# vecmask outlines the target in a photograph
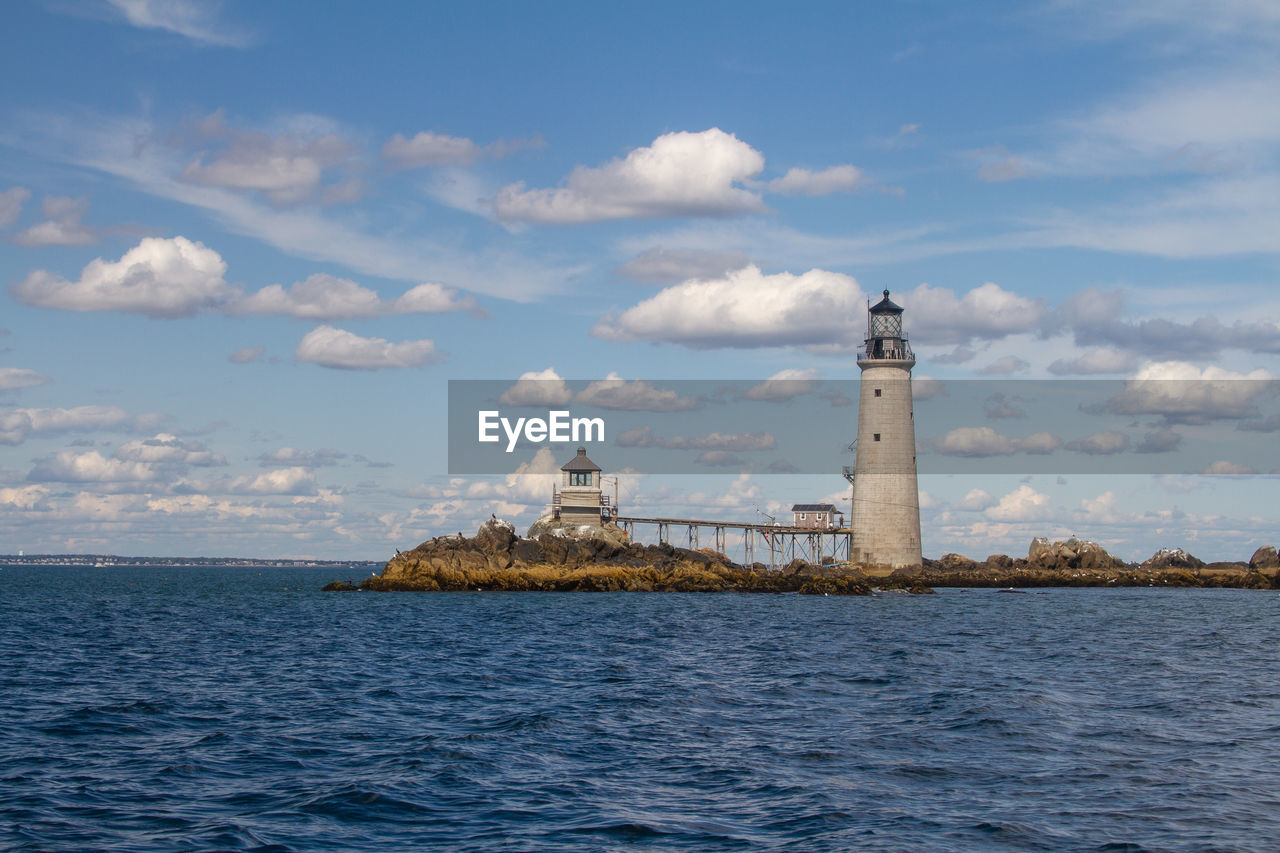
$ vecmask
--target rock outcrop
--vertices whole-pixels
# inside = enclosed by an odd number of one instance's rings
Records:
[[[1206,564],[1202,561],[1180,548],[1173,549],[1160,549],[1138,567],[1145,571],[1162,571],[1171,569],[1188,570],[1194,570],[1204,568]]]
[[[1053,542],[1037,537],[1029,546],[1027,559],[1016,559],[996,553],[981,563],[952,552],[936,560],[926,559],[920,572],[897,571],[894,576],[903,581],[913,577],[932,587],[1051,587],[1132,586],[1223,587],[1265,589],[1280,588],[1280,565],[1275,569],[1260,569],[1241,562],[1206,563],[1181,549],[1162,549],[1141,564],[1128,564],[1110,554],[1097,543],[1074,538]],[[1255,562],[1266,564],[1269,556],[1265,547],[1255,554]]]
[[[1259,547],[1250,558],[1249,567],[1255,570],[1275,572],[1274,571],[1280,569],[1280,556],[1278,556],[1276,546],[1272,545]]]
[[[563,538],[576,539],[600,539],[620,545],[630,544],[629,537],[621,527],[611,523],[572,525],[566,525],[560,520],[547,515],[540,518],[532,524],[525,538],[535,540],[547,535]]]
[[[1120,568],[1125,563],[1111,555],[1097,543],[1073,537],[1069,539],[1050,542],[1045,537],[1036,537],[1032,542],[1028,551],[1027,563],[1029,567],[1046,571],[1093,571]]]
[[[542,528],[537,538],[519,538],[511,524],[497,519],[484,523],[474,537],[437,537],[393,558],[380,575],[362,581],[361,589],[384,591],[405,590],[687,591],[796,592],[811,594],[866,595],[873,592],[864,575],[854,570],[794,562],[781,571],[770,571],[761,564],[741,567],[712,549],[692,550],[665,545],[643,546],[629,543],[603,528],[567,531]]]
[[[1094,587],[1098,586],[1280,588],[1280,563],[1274,546],[1259,547],[1249,562],[1205,562],[1181,549],[1162,549],[1140,564],[1128,564],[1110,554],[1099,543],[1073,538],[1052,542],[1042,537],[1032,541],[1025,559],[994,553],[981,562],[951,552],[936,560],[925,559],[920,569],[902,569],[874,580],[846,564],[812,565],[798,559],[777,571],[760,564],[740,566],[712,548],[693,550],[668,545],[644,546],[629,542],[624,531],[613,525],[588,525],[568,529],[543,518],[530,529],[530,537],[520,538],[511,524],[495,519],[483,524],[474,537],[455,535],[434,538],[390,560],[380,575],[363,580],[359,590],[727,591],[851,595],[867,595],[880,588],[927,594],[934,587]],[[334,582],[326,590],[353,590],[352,583]]]

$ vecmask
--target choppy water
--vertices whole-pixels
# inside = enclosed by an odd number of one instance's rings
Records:
[[[988,590],[863,598],[650,594],[327,594],[317,591],[333,570],[7,568],[0,570],[0,848],[22,850],[722,850],[782,848],[804,850],[1273,850],[1280,846],[1280,593],[1227,590],[1049,590],[1011,596]]]

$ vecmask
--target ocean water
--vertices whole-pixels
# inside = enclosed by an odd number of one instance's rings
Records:
[[[8,850],[438,850],[465,851],[670,850],[1276,850],[1280,844],[1280,593],[1227,590],[1039,590],[1021,595],[979,590],[860,598],[683,594],[321,593],[318,587],[343,573],[303,569],[0,568],[0,848]]]

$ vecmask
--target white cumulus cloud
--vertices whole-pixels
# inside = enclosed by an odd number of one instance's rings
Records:
[[[106,458],[96,451],[77,453],[73,451],[63,451],[47,459],[39,461],[28,475],[28,480],[35,482],[76,482],[115,483],[152,481],[157,475],[152,466],[144,462]]]
[[[129,441],[119,446],[114,454],[117,459],[151,464],[206,467],[227,465],[227,460],[221,455],[210,451],[203,445],[197,442],[186,442],[169,433],[159,433],[151,438]]]
[[[977,488],[973,488],[956,504],[959,509],[971,511],[980,511],[988,509],[996,504],[996,499],[984,490]]]
[[[951,289],[930,287],[926,282],[902,297],[902,303],[907,310],[904,321],[915,338],[934,344],[962,344],[974,339],[998,339],[1014,334],[1038,330],[1048,313],[1043,300],[1024,297],[1004,289],[992,282],[987,282],[958,297]]]
[[[573,392],[552,366],[542,371],[530,371],[523,373],[511,387],[504,390],[498,397],[498,402],[503,405],[514,406],[561,406],[566,404],[573,398]]]
[[[10,293],[21,302],[38,307],[80,311],[119,311],[168,318],[190,316],[203,309],[217,308],[236,293],[224,279],[226,264],[218,253],[202,244],[177,235],[172,238],[147,237],[115,262],[96,259],[86,265],[77,281],[69,281],[43,270],[37,270],[10,287]]]
[[[1245,374],[1214,366],[1200,368],[1187,362],[1152,362],[1143,366],[1125,384],[1124,390],[1096,408],[1103,411],[1128,415],[1162,415],[1168,422],[1195,424],[1220,419],[1237,419],[1257,416],[1256,400],[1275,391],[1274,375],[1261,368]]]
[[[718,216],[762,212],[767,209],[757,194],[740,186],[764,169],[764,156],[735,136],[715,128],[700,132],[675,132],[661,135],[649,146],[632,150],[627,156],[596,168],[580,166],[572,171],[561,189],[527,189],[522,181],[503,188],[494,201],[495,215],[501,221],[555,224],[573,224],[616,219],[686,216]]]
[[[997,503],[984,512],[988,517],[998,521],[1013,522],[1022,522],[1040,520],[1050,517],[1052,509],[1049,497],[1042,493],[1038,492],[1029,485],[1023,484],[1017,489],[1001,497]]]
[[[475,300],[469,296],[459,297],[456,291],[437,283],[422,283],[407,291],[391,303],[389,313],[399,314],[422,313],[441,313],[454,311],[475,309]]]
[[[38,485],[30,485],[25,487],[5,488],[0,488],[0,507],[23,510],[38,509],[49,495],[49,490],[45,487]]]
[[[438,360],[433,340],[425,339],[393,343],[383,338],[367,338],[325,324],[309,332],[300,342],[294,354],[298,361],[337,369],[358,370],[374,370],[388,368],[403,368],[423,365]]]
[[[662,290],[656,295],[620,313],[603,317],[591,331],[595,336],[609,340],[648,340],[675,343],[696,349],[724,347],[805,346],[848,346],[860,340],[865,323],[865,296],[855,278],[817,268],[798,276],[790,273],[768,275],[752,265],[712,280],[692,280]]]
[[[259,495],[316,495],[316,486],[314,474],[306,467],[290,467],[273,470],[256,475],[246,475],[233,479],[228,487],[228,491],[234,494]]]
[[[270,285],[227,306],[230,313],[249,314],[280,314],[304,319],[331,320],[380,316],[388,314],[437,313],[474,308],[474,299],[459,298],[457,292],[438,284],[426,283],[416,286],[394,300],[384,300],[373,290],[362,286],[353,281],[318,272],[287,288],[278,284]]]

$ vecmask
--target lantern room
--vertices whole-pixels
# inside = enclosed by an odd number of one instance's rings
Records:
[[[890,291],[885,289],[882,300],[868,308],[868,328],[861,359],[890,359],[914,361],[914,356],[903,328],[902,317],[904,309],[890,300]]]

